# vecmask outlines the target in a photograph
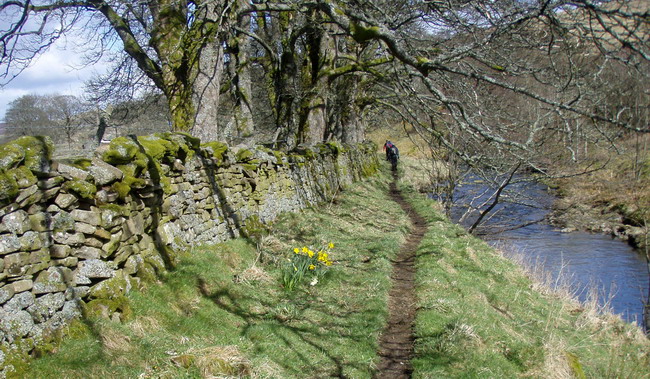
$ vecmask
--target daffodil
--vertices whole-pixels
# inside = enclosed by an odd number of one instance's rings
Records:
[[[309,266],[309,270],[313,270],[317,267],[315,265],[311,264]]]
[[[294,248],[294,252],[295,254],[299,254],[300,250],[298,248]]]
[[[314,252],[311,250],[310,250],[307,252],[309,257],[312,258],[314,256]]]
[[[302,248],[302,252],[305,253],[307,253],[309,250],[306,246]]]
[[[331,241],[328,245],[328,246],[330,249],[334,248],[334,245]]]

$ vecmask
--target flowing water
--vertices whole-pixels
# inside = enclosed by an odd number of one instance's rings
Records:
[[[550,274],[554,281],[569,282],[580,300],[585,301],[595,290],[600,304],[609,306],[613,312],[620,315],[624,320],[641,324],[644,298],[648,294],[649,277],[644,256],[624,242],[613,239],[606,235],[577,232],[564,233],[553,227],[544,221],[533,223],[546,217],[554,198],[544,186],[533,182],[514,184],[518,192],[526,194],[528,205],[508,203],[499,204],[495,209],[496,213],[482,230],[483,236],[490,244],[503,248],[504,251],[524,255],[525,261],[540,265]],[[485,185],[477,181],[460,187],[454,195],[458,199],[476,197],[476,192],[485,189]],[[465,209],[457,208],[452,211],[452,219],[457,221]],[[532,222],[529,226],[505,231],[500,230]],[[477,217],[475,216],[462,223],[467,227]]]

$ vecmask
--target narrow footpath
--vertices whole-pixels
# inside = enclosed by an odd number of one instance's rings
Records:
[[[415,211],[402,196],[396,185],[397,179],[397,173],[393,172],[394,179],[390,186],[390,196],[393,201],[397,202],[410,217],[412,224],[412,228],[398,255],[393,262],[393,271],[391,275],[392,287],[389,296],[389,317],[387,326],[380,336],[379,345],[379,353],[381,360],[378,366],[378,371],[374,378],[379,379],[388,378],[392,379],[401,378],[410,378],[412,371],[411,361],[414,351],[414,340],[413,331],[416,309],[415,282],[415,253],[427,229],[426,221],[420,216]]]

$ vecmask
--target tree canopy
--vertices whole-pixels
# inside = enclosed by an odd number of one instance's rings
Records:
[[[607,139],[611,129],[647,132],[647,86],[650,22],[647,4],[643,1],[481,0],[310,0],[261,1],[99,0],[11,0],[0,5],[0,76],[9,81],[61,36],[74,32],[83,35],[91,48],[90,59],[109,54],[115,62],[112,78],[125,77],[128,85],[110,87],[123,89],[142,83],[153,85],[166,97],[174,130],[189,131],[203,138],[245,138],[265,127],[274,129],[273,140],[289,147],[333,138],[352,142],[365,138],[365,124],[373,112],[386,112],[417,126],[429,139],[467,161],[484,159],[490,150],[509,154],[518,161],[526,161],[553,138],[599,136]],[[223,120],[225,107],[230,118]]]

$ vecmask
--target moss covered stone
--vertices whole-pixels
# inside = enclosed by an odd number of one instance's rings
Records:
[[[163,138],[159,135],[154,135],[152,136],[142,136],[137,138],[138,141],[144,149],[144,153],[153,159],[159,161],[164,157],[169,155],[170,156],[176,157],[177,153],[180,148],[178,143]]]
[[[112,190],[116,192],[121,200],[124,200],[129,194],[131,190],[131,187],[127,184],[123,182],[116,182],[112,184]]]
[[[239,149],[241,150],[237,151],[236,156],[237,161],[242,162],[246,162],[250,160],[254,157],[254,155],[252,151],[247,149]]]
[[[15,343],[11,349],[4,345],[0,345],[0,350],[4,356],[4,361],[1,366],[0,373],[5,372],[7,378],[22,378],[26,377],[25,373],[28,371],[30,358],[29,353],[34,344],[32,339],[24,339]]]
[[[83,309],[83,313],[85,317],[91,320],[103,319],[107,319],[117,312],[121,314],[121,319],[123,320],[132,318],[132,311],[130,305],[126,297],[123,296],[111,299],[94,299],[84,305]]]
[[[6,204],[14,200],[19,193],[19,188],[14,176],[6,173],[7,172],[0,171],[0,204]]]
[[[36,184],[38,180],[34,174],[28,168],[24,166],[20,166],[12,169],[7,170],[7,175],[12,176],[15,180],[17,184],[20,188],[25,188],[30,186]]]
[[[133,163],[129,163],[127,164],[117,165],[116,167],[120,170],[121,170],[125,177],[128,176],[135,177],[139,175],[142,171],[142,167],[140,167]]]
[[[114,165],[119,165],[128,163],[132,161],[139,150],[139,146],[133,139],[126,137],[117,137],[111,141],[108,149],[103,153],[102,158],[107,163]]]
[[[23,136],[14,141],[14,143],[21,147],[25,151],[24,160],[24,165],[34,172],[45,172],[49,171],[49,166],[52,154],[54,150],[53,143],[49,137],[39,136]]]
[[[254,172],[258,170],[260,166],[260,162],[255,160],[248,163],[243,163],[242,166],[245,170],[249,171]]]
[[[9,143],[0,145],[0,170],[4,170],[16,167],[21,163],[22,163],[25,157],[25,153],[24,149],[20,146],[14,143]]]
[[[209,153],[211,157],[215,158],[218,162],[222,162],[224,159],[224,155],[228,150],[228,145],[222,142],[215,141],[209,142],[202,145],[201,147]]]
[[[164,138],[177,143],[179,147],[178,156],[182,161],[189,157],[193,156],[200,147],[200,139],[192,136],[186,133],[180,132],[175,132],[173,133],[162,133],[156,134]],[[186,156],[182,156],[181,152],[185,155]]]
[[[160,178],[160,185],[163,189],[163,193],[167,195],[170,195],[174,193],[174,187],[171,178],[164,176]]]
[[[138,178],[131,176],[125,176],[122,181],[122,182],[126,184],[132,188],[142,189],[146,186],[146,182],[144,179]]]
[[[72,180],[64,183],[63,187],[67,192],[75,194],[82,198],[87,199],[94,199],[97,192],[97,189],[95,185],[87,181],[78,179],[76,180]]]
[[[124,297],[131,289],[131,283],[127,275],[122,270],[118,270],[114,276],[91,287],[89,294],[91,298],[102,299],[114,299]]]
[[[79,168],[83,170],[87,170],[91,165],[92,167],[92,160],[90,159],[85,158],[81,158],[73,161],[72,164],[75,167]]]

